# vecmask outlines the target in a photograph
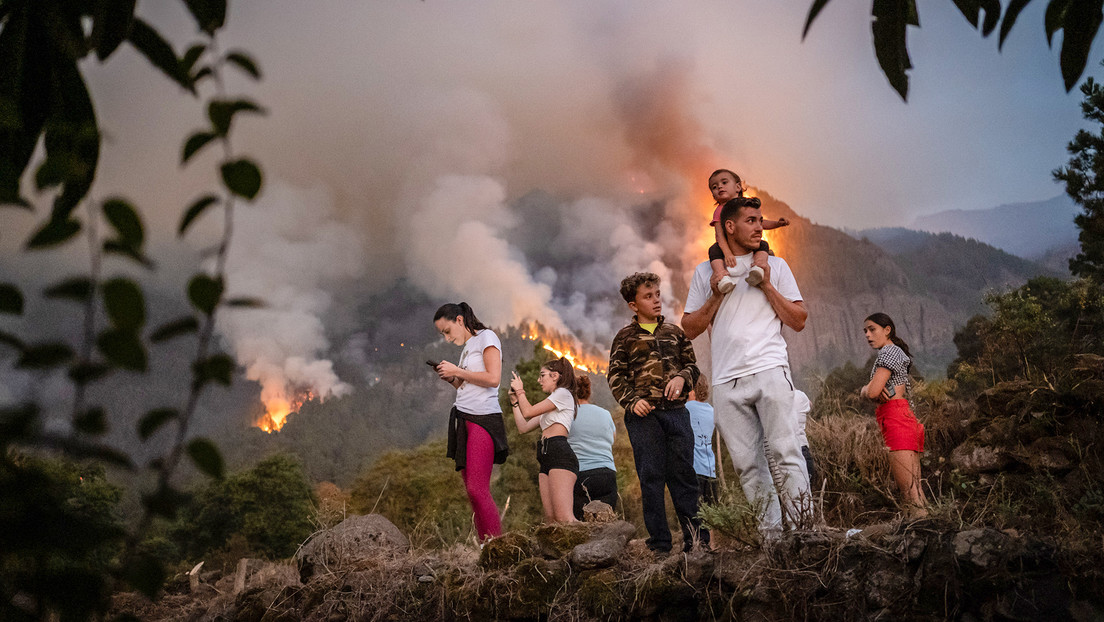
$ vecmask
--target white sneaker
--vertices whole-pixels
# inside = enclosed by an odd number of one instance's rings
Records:
[[[762,268],[758,266],[752,266],[745,280],[750,286],[755,287],[761,284],[764,279],[764,272]]]
[[[729,275],[721,278],[718,282],[717,289],[723,294],[728,294],[735,288],[737,278]]]

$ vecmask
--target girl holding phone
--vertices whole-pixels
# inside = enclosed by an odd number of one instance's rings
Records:
[[[492,465],[504,463],[509,452],[498,395],[502,371],[501,344],[497,335],[480,322],[467,302],[445,304],[438,309],[434,317],[434,326],[446,341],[463,347],[458,365],[444,360],[434,367],[440,378],[457,389],[457,396],[450,414],[447,456],[454,459],[463,479],[466,491],[474,513],[475,527],[480,541],[501,535],[500,515],[489,489]]]

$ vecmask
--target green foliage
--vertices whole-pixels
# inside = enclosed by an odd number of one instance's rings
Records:
[[[1101,24],[1104,0],[1049,0],[1044,25],[1048,45],[1052,44],[1054,35],[1059,30],[1063,32],[1060,57],[1060,65],[1066,89],[1071,90],[1083,73],[1091,47]],[[876,56],[884,74],[903,100],[908,100],[908,77],[905,73],[912,68],[907,49],[907,26],[919,27],[920,23],[915,0],[873,0],[871,11],[873,42]],[[980,30],[983,37],[988,37],[1000,23],[999,46],[1002,46],[1020,13],[1030,0],[1011,0],[1001,20],[1001,3],[997,0],[952,0],[973,28]],[[813,0],[803,32],[803,37],[830,0]]]
[[[1090,76],[1080,88],[1084,98],[1081,105],[1084,118],[1099,125],[1096,133],[1081,129],[1067,147],[1071,157],[1067,165],[1052,172],[1055,179],[1064,182],[1067,194],[1082,207],[1082,213],[1077,215],[1074,220],[1079,230],[1080,253],[1070,260],[1070,269],[1073,274],[1104,284],[1104,87]]]
[[[947,376],[955,380],[961,394],[974,394],[998,382],[1020,379],[1053,383],[1062,379],[1069,368],[1071,354],[1104,354],[1104,291],[1090,280],[1065,281],[1040,276],[1019,288],[1005,293],[991,294],[985,298],[993,313],[991,317],[975,316],[953,337],[959,353],[948,369]]]
[[[173,539],[190,560],[199,560],[209,553],[225,546],[236,536],[243,539],[249,553],[274,559],[288,557],[313,531],[311,518],[316,500],[300,461],[288,455],[278,454],[263,460],[250,469],[227,476],[224,480],[212,482],[194,495],[193,500],[182,508]]]
[[[0,203],[32,209],[23,184],[26,179],[35,191],[51,193],[52,209],[25,246],[40,252],[88,236],[89,272],[46,287],[43,297],[78,302],[83,315],[73,322],[81,328],[77,345],[59,341],[28,345],[17,336],[0,331],[0,344],[15,349],[18,367],[47,371],[65,369],[75,386],[70,430],[63,434],[44,430],[39,406],[31,402],[0,411],[0,450],[6,458],[4,477],[27,486],[43,483],[36,513],[0,512],[0,533],[17,533],[26,516],[45,516],[50,528],[69,533],[68,537],[26,539],[19,547],[3,548],[5,572],[0,587],[30,595],[33,616],[85,617],[102,606],[102,588],[121,579],[154,597],[166,573],[156,550],[135,547],[154,526],[154,516],[172,517],[187,499],[170,484],[181,460],[188,456],[205,474],[222,477],[222,458],[212,441],[190,437],[188,426],[203,390],[210,381],[229,384],[235,364],[212,347],[215,316],[222,301],[222,276],[231,233],[226,227],[216,249],[214,274],[202,276],[187,294],[204,318],[186,317],[154,330],[157,342],[193,333],[197,336],[192,381],[182,392],[184,407],[155,409],[142,418],[138,429],[143,440],[171,422],[176,431],[167,453],[147,465],[157,483],[153,492],[143,495],[145,512],[127,538],[124,550],[102,564],[72,570],[54,563],[52,557],[78,559],[103,539],[88,523],[49,483],[27,460],[11,462],[13,456],[38,455],[45,449],[67,458],[82,458],[134,470],[129,458],[92,440],[107,431],[112,416],[104,406],[88,403],[88,385],[116,370],[146,372],[148,365],[145,293],[134,279],[102,275],[104,257],[115,255],[149,270],[155,266],[143,251],[147,236],[139,210],[123,198],[111,197],[99,205],[85,201],[97,174],[102,138],[91,96],[82,74],[90,51],[102,62],[126,42],[153,66],[194,96],[207,84],[216,91],[208,100],[212,140],[221,143],[223,159],[217,170],[224,185],[221,198],[197,200],[186,212],[179,233],[208,207],[219,204],[229,221],[236,197],[255,198],[263,187],[259,166],[232,153],[229,137],[236,114],[263,112],[255,102],[226,95],[220,73],[226,65],[255,79],[261,75],[254,62],[240,50],[219,57],[214,35],[225,23],[227,0],[182,0],[205,38],[180,57],[161,34],[137,16],[135,0],[73,2],[66,0],[0,0]],[[17,286],[0,282],[0,313],[23,314],[24,294]],[[9,583],[7,570],[26,566],[21,582]],[[189,142],[190,156],[203,146]]]
[[[0,565],[0,619],[35,619],[51,610],[59,612],[63,619],[84,619],[104,610],[112,587],[108,573],[123,545],[124,531],[116,516],[116,507],[122,495],[121,489],[107,482],[103,467],[97,464],[38,458],[12,451],[0,455]]]

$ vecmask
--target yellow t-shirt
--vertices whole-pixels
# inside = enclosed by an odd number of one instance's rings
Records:
[[[658,322],[654,322],[652,323],[643,323],[639,324],[641,327],[650,333],[654,334],[654,332],[658,326]]]

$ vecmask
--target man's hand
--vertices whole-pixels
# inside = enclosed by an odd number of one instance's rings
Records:
[[[675,376],[667,384],[664,391],[664,395],[667,400],[675,400],[680,396],[685,384],[685,379],[680,376]]]
[[[655,408],[647,400],[641,399],[636,402],[633,406],[632,411],[635,415],[642,417],[650,413]]]

